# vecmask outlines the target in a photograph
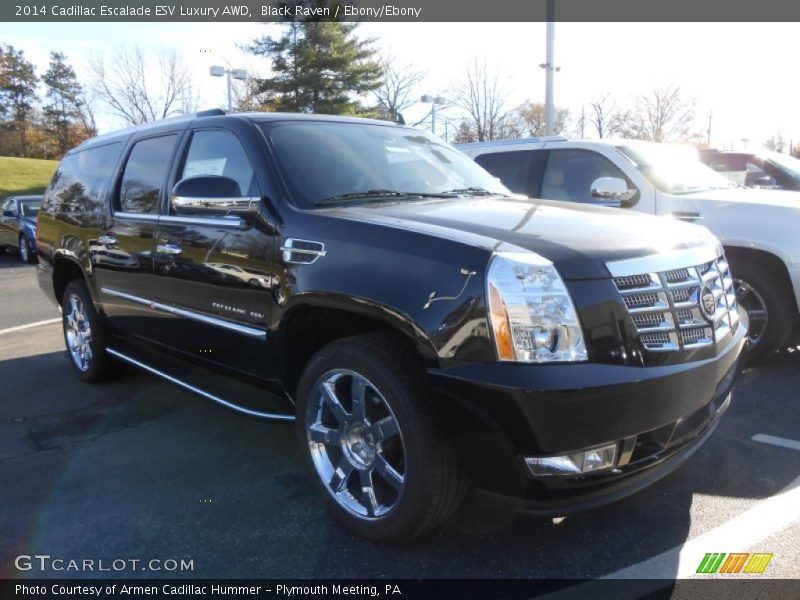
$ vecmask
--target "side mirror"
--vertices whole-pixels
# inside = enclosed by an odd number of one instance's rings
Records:
[[[171,196],[171,204],[176,214],[223,214],[257,212],[260,201],[260,197],[243,196],[239,184],[233,179],[222,176],[198,176],[183,179],[174,185]]]
[[[595,180],[591,185],[591,197],[598,200],[603,204],[607,206],[618,207],[622,207],[624,203],[632,199],[635,194],[635,190],[629,189],[627,183],[624,179],[612,177],[602,177]]]

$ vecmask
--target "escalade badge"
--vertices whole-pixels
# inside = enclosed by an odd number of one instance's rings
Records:
[[[712,291],[707,285],[702,290],[700,296],[700,307],[703,313],[709,320],[713,320],[716,310],[716,300]]]

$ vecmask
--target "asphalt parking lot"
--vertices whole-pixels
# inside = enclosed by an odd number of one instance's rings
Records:
[[[692,575],[706,552],[773,552],[767,573],[771,577],[800,577],[800,351],[785,351],[762,367],[745,370],[730,408],[712,439],[684,467],[650,488],[613,505],[566,519],[560,523],[487,511],[469,500],[452,520],[424,538],[403,546],[383,546],[356,539],[329,520],[305,473],[290,425],[266,423],[235,414],[136,370],[111,383],[87,386],[73,376],[63,345],[59,322],[19,328],[60,316],[39,292],[31,268],[6,255],[0,257],[0,507],[0,577],[32,576],[14,568],[14,558],[21,554],[44,554],[67,559],[193,559],[193,572],[163,574],[188,577],[351,578],[517,578],[682,577]],[[33,576],[82,576],[87,573],[45,572]],[[119,575],[153,577],[162,573],[127,571]]]

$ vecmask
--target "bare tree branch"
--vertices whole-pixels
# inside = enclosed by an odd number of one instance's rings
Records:
[[[99,55],[90,59],[89,66],[93,76],[93,88],[96,96],[106,104],[110,112],[127,123],[133,125],[154,121],[196,108],[197,98],[193,86],[189,69],[175,49],[161,49],[156,56],[157,67],[151,69],[146,55],[139,46],[118,48],[108,59]],[[160,81],[156,84],[149,75],[155,69],[160,75]]]
[[[694,106],[694,100],[684,97],[679,86],[671,85],[653,89],[650,93],[641,95],[636,100],[636,131],[637,137],[658,142],[668,141],[686,136],[695,117]]]
[[[481,141],[497,139],[503,137],[505,125],[510,114],[506,102],[506,91],[497,72],[489,69],[485,59],[474,58],[467,67],[464,81],[456,90],[455,96],[456,102],[468,115],[467,120],[468,124],[466,130],[473,131],[475,139]]]
[[[381,57],[379,62],[383,73],[383,81],[380,87],[373,92],[379,107],[390,120],[394,121],[400,113],[417,102],[418,98],[413,94],[426,75],[423,71],[415,70],[411,65],[398,63],[397,57],[387,54]]]

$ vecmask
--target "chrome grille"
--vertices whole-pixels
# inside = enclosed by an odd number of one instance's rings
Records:
[[[614,278],[614,282],[639,334],[639,339],[648,351],[673,351],[698,348],[719,342],[727,335],[737,330],[739,323],[735,293],[728,263],[721,248],[716,259],[689,266],[674,266],[667,270],[649,273],[628,273]]]

